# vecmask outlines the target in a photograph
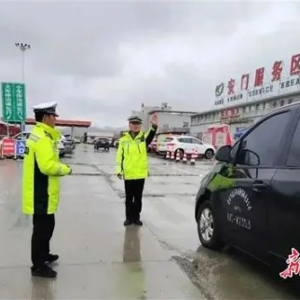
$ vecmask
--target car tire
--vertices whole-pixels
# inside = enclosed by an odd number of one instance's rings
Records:
[[[202,203],[198,210],[197,215],[197,226],[199,239],[203,247],[214,250],[219,250],[224,247],[224,243],[220,237],[220,231],[216,225],[215,218],[214,209],[210,201],[207,200]]]
[[[214,154],[214,153],[213,149],[207,149],[204,154],[204,156],[206,159],[210,159],[213,158]]]

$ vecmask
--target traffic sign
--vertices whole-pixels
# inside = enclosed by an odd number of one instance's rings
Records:
[[[2,109],[3,121],[13,123],[24,123],[26,119],[26,103],[25,88],[25,84],[21,83],[13,83],[1,82],[2,100]]]
[[[15,147],[15,155],[18,156],[23,156],[25,152],[26,142],[25,140],[16,140]]]

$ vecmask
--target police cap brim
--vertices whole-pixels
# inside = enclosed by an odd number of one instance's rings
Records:
[[[133,117],[128,118],[129,123],[137,123],[142,124],[142,119],[138,117],[135,116]]]

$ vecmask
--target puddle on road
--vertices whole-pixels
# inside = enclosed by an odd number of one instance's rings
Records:
[[[257,261],[234,249],[229,248],[221,252],[216,252],[200,247],[193,255],[192,253],[171,256],[194,284],[208,299],[252,299],[299,299],[299,293],[288,283],[283,281],[267,267]]]

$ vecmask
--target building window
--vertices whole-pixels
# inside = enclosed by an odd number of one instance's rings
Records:
[[[285,102],[286,101],[282,100],[280,102],[280,106],[284,106]]]
[[[257,104],[257,109],[259,110],[263,110],[264,108],[264,103],[259,103],[261,104]]]
[[[293,103],[293,99],[291,97],[288,101],[289,104]]]
[[[189,123],[187,122],[183,122],[183,127],[189,127]]]

